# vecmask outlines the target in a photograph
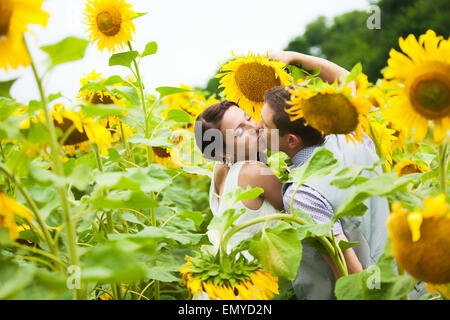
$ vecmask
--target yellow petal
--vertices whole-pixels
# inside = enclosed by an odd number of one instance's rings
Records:
[[[422,223],[423,217],[423,215],[419,212],[412,212],[414,213],[410,213],[407,217],[407,221],[412,234],[412,241],[415,242],[419,240],[421,235],[420,231],[420,227]]]

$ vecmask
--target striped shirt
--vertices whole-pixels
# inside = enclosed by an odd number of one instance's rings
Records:
[[[297,191],[294,197],[293,206],[294,209],[300,209],[311,216],[319,224],[328,222],[334,216],[334,211],[331,205],[322,194],[321,194],[315,189],[305,184],[302,184]],[[321,145],[307,147],[299,151],[292,159],[293,165],[288,169],[291,170],[300,166],[310,158],[315,148]],[[298,183],[288,182],[283,185],[283,199],[284,207],[287,213],[290,213],[291,200]],[[343,232],[342,226],[339,220],[334,224],[333,229],[334,235],[342,234]]]

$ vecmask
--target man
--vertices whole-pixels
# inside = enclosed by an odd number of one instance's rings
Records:
[[[267,91],[265,95],[265,103],[262,110],[260,129],[265,131],[268,146],[270,150],[271,130],[279,129],[279,150],[287,154],[291,159],[293,164],[290,169],[298,168],[308,160],[316,147],[323,147],[333,152],[334,156],[339,160],[340,168],[351,165],[361,165],[368,166],[379,160],[371,140],[367,135],[364,143],[353,144],[352,142],[347,143],[344,135],[328,135],[324,137],[316,130],[308,126],[304,126],[304,118],[291,122],[285,108],[291,107],[287,103],[290,99],[290,94],[285,87],[276,87]],[[357,241],[361,243],[353,248],[344,251],[344,256],[350,273],[359,272],[368,267],[374,265],[383,252],[388,237],[386,224],[389,214],[389,207],[386,198],[373,197],[363,202],[369,208],[363,217],[342,218],[333,226],[333,231],[336,238],[348,241]],[[301,209],[307,213],[319,223],[325,223],[331,218],[339,205],[354,188],[339,189],[330,185],[333,173],[325,177],[303,184],[294,195],[293,193],[297,186],[295,182],[289,181],[283,185],[283,201],[287,212],[289,213],[291,200],[294,196],[293,209]],[[302,260],[298,274],[292,283],[298,299],[335,299],[334,291],[335,283],[339,275],[336,267],[329,256],[322,254],[304,242]],[[315,68],[321,68],[320,78],[328,82],[333,82],[342,76],[348,74],[348,71],[327,60],[294,52],[281,52],[276,54],[272,54],[271,58],[288,64],[297,64],[308,70]],[[371,178],[376,174],[372,172],[364,172],[364,176]]]

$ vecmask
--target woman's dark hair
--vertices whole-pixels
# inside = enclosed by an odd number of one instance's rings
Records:
[[[288,133],[293,134],[301,138],[304,146],[305,147],[322,144],[325,140],[321,133],[317,130],[309,126],[305,126],[305,121],[302,117],[294,121],[291,121],[289,116],[284,109],[288,109],[292,106],[288,103],[291,99],[291,95],[287,88],[294,89],[294,86],[276,86],[265,92],[264,100],[273,111],[273,122],[279,131],[279,135],[282,136]]]
[[[217,161],[223,161],[222,152],[225,148],[225,143],[223,135],[219,133],[223,142],[219,144],[217,140],[218,136],[211,135],[211,139],[206,139],[210,135],[206,134],[208,130],[213,129],[213,131],[220,132],[221,122],[226,111],[233,106],[239,107],[235,102],[225,100],[207,107],[198,117],[195,122],[194,132],[195,134],[195,140],[198,147],[201,151],[205,158]],[[208,148],[209,152],[205,152],[207,147],[212,144],[214,144],[212,148]]]

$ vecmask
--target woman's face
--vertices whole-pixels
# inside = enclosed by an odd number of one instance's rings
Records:
[[[235,161],[252,160],[257,160],[257,155],[259,143],[258,123],[253,119],[243,110],[235,106],[231,106],[224,114],[220,128],[224,138],[226,149],[226,155]]]

